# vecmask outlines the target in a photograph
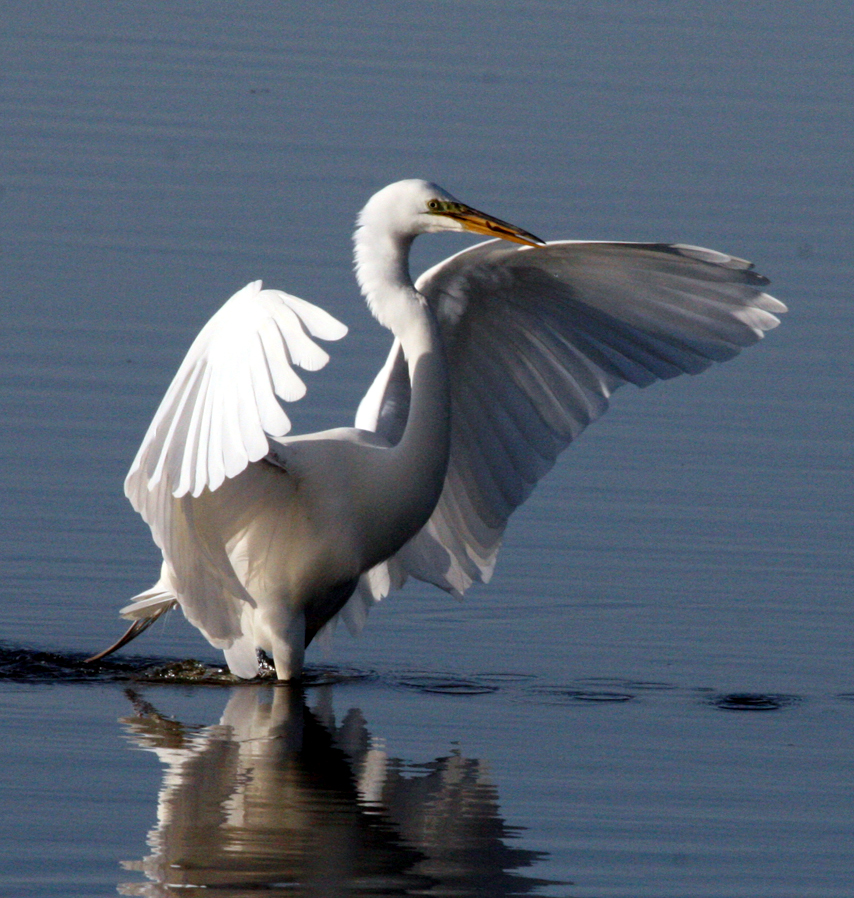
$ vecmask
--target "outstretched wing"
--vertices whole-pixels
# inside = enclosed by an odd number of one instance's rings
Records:
[[[493,240],[461,252],[427,271],[415,284],[439,317],[451,372],[452,424],[450,464],[441,498],[428,524],[397,555],[362,578],[363,600],[378,599],[410,575],[460,596],[473,582],[490,578],[508,518],[555,462],[557,455],[608,407],[609,395],[625,382],[642,386],[683,373],[695,374],[732,357],[777,325],[786,306],[762,291],[768,280],[755,273],[748,262],[711,250],[681,245],[563,242],[528,249]],[[392,440],[400,437],[408,407],[400,349],[396,346],[359,409],[359,426],[375,429]]]
[[[323,310],[286,292],[262,289],[261,281],[253,282],[234,294],[206,324],[190,348],[155,415],[125,481],[125,493],[137,511],[151,524],[151,496],[162,491],[176,498],[189,494],[197,498],[205,488],[213,490],[268,453],[267,435],[282,436],[289,431],[291,424],[278,399],[291,403],[303,397],[306,387],[294,370],[295,366],[314,371],[323,367],[330,357],[311,339],[338,340],[346,334],[347,328]]]

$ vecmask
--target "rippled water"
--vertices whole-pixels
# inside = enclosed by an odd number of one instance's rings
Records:
[[[511,3],[403,3],[230,5],[169,8],[150,3],[5,4],[0,42],[0,421],[0,892],[14,896],[249,894],[274,888],[305,895],[850,896],[854,888],[852,545],[854,209],[850,149],[854,142],[850,4]],[[121,632],[116,610],[157,576],[157,550],[122,496],[121,481],[153,411],[193,335],[230,292],[257,277],[319,303],[352,327],[294,419],[302,430],[348,423],[389,342],[357,301],[348,240],[357,208],[381,184],[409,175],[433,178],[464,199],[546,237],[670,240],[716,247],[754,260],[792,311],[765,343],[716,371],[616,397],[611,412],[580,439],[512,522],[494,580],[459,603],[416,583],[375,610],[362,637],[312,649],[304,689],[234,683],[217,654],[173,613],[122,655],[93,666],[82,661]],[[415,245],[418,268],[466,244],[437,238]]]
[[[582,677],[547,683],[534,676],[486,673],[468,676],[433,670],[310,667],[303,688],[239,683],[217,666],[152,658],[83,665],[82,658],[3,647],[0,670],[7,725],[17,740],[0,748],[0,762],[11,775],[9,794],[20,797],[14,822],[4,818],[3,866],[18,895],[93,894],[115,883],[121,895],[217,894],[240,897],[273,887],[310,895],[737,894],[844,894],[849,870],[850,805],[845,799],[849,781],[854,703],[850,694],[727,693],[675,683]],[[53,846],[34,875],[34,846]]]

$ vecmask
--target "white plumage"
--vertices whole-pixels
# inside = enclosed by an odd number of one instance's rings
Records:
[[[98,658],[131,639],[176,602],[213,645],[223,649],[233,673],[249,678],[257,672],[256,648],[271,653],[280,679],[299,677],[306,644],[338,614],[358,630],[370,605],[413,576],[460,596],[473,583],[490,579],[507,520],[571,441],[606,410],[610,394],[625,382],[641,386],[727,360],[774,328],[786,306],[762,291],[767,282],[742,259],[692,246],[568,241],[545,244],[526,232],[465,206],[434,184],[404,180],[379,191],[362,211],[355,238],[357,277],[374,316],[396,336],[390,355],[359,407],[354,427],[294,437],[282,404],[299,400],[306,390],[293,368],[320,369],[329,358],[315,341],[343,338],[347,328],[313,304],[254,282],[235,294],[200,332],[161,403],[125,482],[126,495],[148,524],[164,558],[160,581],[121,612],[136,621],[122,640]],[[408,273],[408,250],[415,235],[445,230],[466,230],[502,237],[458,253],[423,274],[413,286]]]

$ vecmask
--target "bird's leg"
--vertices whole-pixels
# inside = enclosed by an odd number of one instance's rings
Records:
[[[301,610],[294,613],[271,615],[270,625],[273,660],[276,671],[277,679],[285,681],[299,679],[302,674],[305,650],[305,615]]]

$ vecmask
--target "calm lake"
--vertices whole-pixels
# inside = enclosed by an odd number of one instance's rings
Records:
[[[0,425],[0,894],[16,898],[289,894],[318,896],[849,897],[854,893],[854,351],[854,89],[851,3],[448,2],[163,4],[130,1],[61,3],[0,3]],[[403,177],[422,177],[543,237],[688,242],[753,260],[791,311],[763,343],[704,375],[617,393],[609,413],[581,436],[511,521],[493,581],[458,601],[415,582],[376,607],[358,640],[341,628],[329,645],[311,647],[303,688],[236,684],[221,672],[222,658],[175,612],[128,649],[92,669],[81,660],[120,635],[119,608],[158,577],[160,552],[122,494],[122,481],[154,411],[196,332],[233,291],[258,278],[321,305],[351,328],[293,415],[297,432],[349,423],[391,340],[366,312],[353,279],[350,238],[357,212],[375,189]],[[412,257],[416,271],[476,241],[444,235],[420,240]]]

